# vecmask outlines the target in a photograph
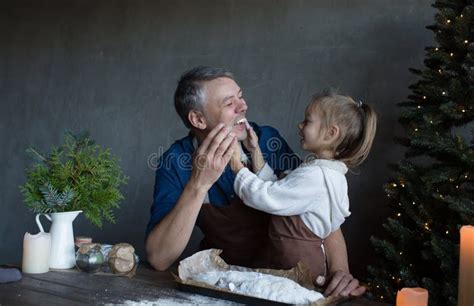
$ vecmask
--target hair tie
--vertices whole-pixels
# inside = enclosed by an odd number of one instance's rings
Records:
[[[357,103],[357,107],[360,108],[362,108],[363,103],[360,99]]]

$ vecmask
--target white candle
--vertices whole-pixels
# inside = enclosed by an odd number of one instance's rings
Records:
[[[39,217],[43,214],[36,214],[36,222],[40,230],[38,234],[32,236],[29,232],[25,233],[23,243],[23,249],[22,272],[34,274],[45,273],[49,271],[49,263],[51,247],[51,233],[45,233],[41,224]]]
[[[49,271],[49,261],[51,245],[51,237],[50,233],[40,232],[34,236],[29,233],[25,233],[23,243],[23,250],[22,271],[25,273],[37,274],[41,273],[45,273]]]
[[[423,288],[403,288],[397,293],[396,300],[396,306],[428,306],[428,291]]]
[[[458,306],[474,305],[474,226],[468,225],[470,226],[462,226],[460,230],[460,247],[459,270],[458,301]]]

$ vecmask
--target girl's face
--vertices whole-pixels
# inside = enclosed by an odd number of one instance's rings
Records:
[[[298,124],[299,134],[301,138],[300,143],[302,149],[311,152],[315,154],[320,158],[325,158],[330,159],[334,157],[334,152],[333,152],[331,144],[333,140],[332,137],[329,137],[327,129],[323,127],[321,117],[317,111],[309,105],[306,110],[304,121]]]

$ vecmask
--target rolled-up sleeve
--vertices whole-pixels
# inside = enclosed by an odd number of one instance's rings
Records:
[[[255,174],[264,181],[275,181],[278,179],[273,170],[268,164],[269,163],[265,163],[263,167]]]
[[[156,224],[157,224],[173,209],[183,190],[183,186],[181,186],[179,176],[176,171],[176,167],[170,164],[174,162],[174,160],[166,156],[162,156],[158,165],[155,176],[155,181],[153,197],[153,203],[150,210],[150,217],[146,231],[146,238]],[[166,159],[167,163],[163,163]]]

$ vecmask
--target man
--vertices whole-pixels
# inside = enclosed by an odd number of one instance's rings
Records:
[[[244,121],[247,109],[247,105],[242,95],[242,91],[235,81],[231,73],[223,69],[207,67],[197,67],[184,74],[179,81],[175,94],[175,108],[184,123],[190,130],[190,135],[174,143],[162,156],[156,174],[154,197],[150,219],[147,229],[146,250],[150,264],[157,270],[166,270],[181,255],[189,240],[195,224],[199,226],[206,236],[203,247],[221,247],[233,264],[252,265],[250,253],[257,247],[263,236],[259,236],[258,230],[252,231],[260,222],[261,216],[235,203],[239,201],[234,195],[233,187],[234,175],[227,165],[238,141],[243,143],[242,158],[246,159],[247,133]],[[329,277],[316,279],[320,285],[327,284],[325,295],[361,295],[365,290],[349,273],[345,242],[340,229],[330,235],[325,242]],[[252,124],[258,136],[261,149],[266,161],[278,174],[286,170],[295,168],[298,164],[298,160],[285,141],[275,129]]]

